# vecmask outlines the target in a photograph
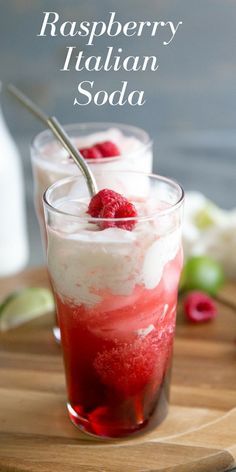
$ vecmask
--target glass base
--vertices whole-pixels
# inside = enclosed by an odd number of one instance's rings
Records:
[[[136,436],[143,433],[151,431],[157,427],[164,420],[167,415],[168,411],[168,401],[163,391],[157,407],[153,412],[149,418],[139,422],[135,426],[128,428],[123,428],[115,424],[112,425],[111,423],[107,424],[94,420],[86,418],[76,412],[69,402],[67,403],[67,407],[70,419],[75,426],[84,433],[95,438],[106,439],[117,439],[135,435]]]
[[[55,339],[58,344],[62,343],[61,342],[61,337],[60,328],[58,326],[54,326],[53,329],[53,334]]]

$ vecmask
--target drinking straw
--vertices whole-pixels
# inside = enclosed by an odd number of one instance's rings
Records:
[[[33,101],[12,84],[9,84],[7,88],[10,93],[29,111],[36,117],[40,120],[50,129],[57,139],[67,151],[73,159],[80,170],[84,176],[86,180],[89,192],[91,197],[97,193],[97,185],[94,176],[82,155],[81,154],[78,149],[76,149],[65,130],[59,122],[56,117],[47,115]]]

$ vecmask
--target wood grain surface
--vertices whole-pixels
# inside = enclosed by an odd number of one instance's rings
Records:
[[[136,472],[172,471],[177,472],[223,472],[232,468],[236,460],[236,287],[232,282],[223,289],[218,298],[219,316],[214,322],[195,326],[186,323],[183,317],[180,300],[179,306],[172,381],[170,413],[165,421],[154,431],[136,438],[119,441],[100,441],[91,439],[79,432],[71,423],[67,415],[65,404],[66,399],[64,378],[60,347],[54,342],[51,330],[53,316],[47,315],[16,329],[0,335],[0,472],[119,472],[123,471]],[[26,286],[48,286],[47,271],[40,267],[0,281],[0,298],[16,289]]]

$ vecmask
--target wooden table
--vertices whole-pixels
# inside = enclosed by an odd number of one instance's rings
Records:
[[[220,294],[219,309],[220,314],[214,322],[195,326],[185,323],[181,310],[181,302],[179,308],[173,370],[170,413],[167,418],[157,430],[134,439],[104,442],[89,439],[80,433],[69,421],[65,406],[65,390],[63,370],[60,348],[54,342],[51,331],[52,319],[49,315],[0,335],[0,472],[11,472],[119,472],[123,471],[134,472],[168,471],[183,472],[219,472],[232,469],[236,458],[236,285],[228,284]],[[45,268],[38,268],[0,281],[0,296],[4,297],[7,293],[24,286],[48,286],[48,281]]]

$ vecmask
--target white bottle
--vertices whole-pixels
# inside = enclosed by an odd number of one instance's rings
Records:
[[[19,153],[5,123],[0,104],[0,277],[13,274],[24,268],[28,259],[28,241],[27,237],[24,198],[24,191],[23,178]]]

